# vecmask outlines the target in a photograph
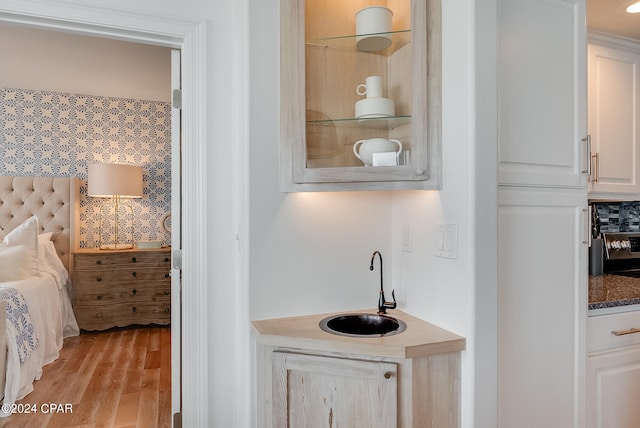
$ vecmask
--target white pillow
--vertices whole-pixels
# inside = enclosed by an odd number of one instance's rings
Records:
[[[30,254],[31,250],[26,246],[22,245],[16,245],[14,246],[0,246],[0,282],[5,282],[18,280],[26,278],[30,276]]]
[[[51,241],[51,240],[53,233],[54,232],[43,232],[45,233],[40,233],[38,236],[38,243],[41,244],[46,242]]]
[[[26,220],[20,225],[7,234],[0,245],[0,247],[11,247],[21,245],[25,246],[29,250],[26,255],[29,265],[29,272],[33,275],[37,275],[39,270],[38,267],[38,233],[39,229],[37,217],[33,216]]]

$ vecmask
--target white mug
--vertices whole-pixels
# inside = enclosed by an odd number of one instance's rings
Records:
[[[359,10],[356,14],[356,43],[359,50],[371,52],[381,50],[390,46],[392,42],[390,33],[392,29],[392,11],[386,7],[380,6],[371,6]]]
[[[361,84],[357,86],[356,91],[358,95],[365,95],[366,93],[367,98],[379,98],[383,97],[383,81],[381,76],[368,76],[365,80],[366,84]]]

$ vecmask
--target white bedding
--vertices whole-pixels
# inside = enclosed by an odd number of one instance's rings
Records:
[[[17,347],[15,329],[11,322],[7,322],[7,346],[8,350],[7,359],[6,382],[2,409],[6,408],[27,395],[33,390],[33,382],[41,377],[43,367],[57,359],[63,343],[63,338],[80,334],[79,330],[73,311],[68,291],[69,281],[68,274],[55,252],[55,248],[50,240],[38,243],[39,259],[39,275],[23,279],[0,283],[0,287],[12,287],[21,292],[27,303],[34,329],[40,344],[24,363],[20,364]],[[9,416],[0,412],[0,417]]]

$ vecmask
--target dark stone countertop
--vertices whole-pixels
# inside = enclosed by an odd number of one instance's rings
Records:
[[[635,278],[609,274],[595,276],[589,276],[589,304],[588,309],[600,309],[631,305],[640,304],[640,278]]]

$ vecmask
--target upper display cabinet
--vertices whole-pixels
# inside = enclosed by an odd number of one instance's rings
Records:
[[[280,148],[281,190],[286,192],[309,191],[439,189],[441,180],[441,0],[281,0],[280,66],[281,80],[281,125]]]

